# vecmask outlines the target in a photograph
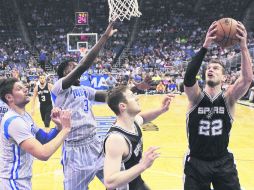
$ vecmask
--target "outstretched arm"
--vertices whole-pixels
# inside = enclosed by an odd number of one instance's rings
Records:
[[[212,42],[212,41],[217,37],[213,36],[216,31],[216,22],[214,22],[209,28],[207,34],[206,33],[206,38],[202,48],[201,48],[199,52],[195,55],[190,63],[188,63],[187,69],[184,78],[184,86],[185,92],[191,104],[195,104],[195,103],[199,96],[201,91],[196,80],[196,76],[198,73],[201,66],[203,60],[207,52],[207,49]]]
[[[63,79],[62,84],[62,88],[65,89],[69,88],[73,83],[75,81],[87,70],[89,69],[89,68],[93,63],[99,52],[105,44],[110,37],[118,30],[116,30],[113,29],[113,22],[111,22],[108,26],[105,32],[101,37],[99,40],[93,47],[86,56],[82,58],[76,68],[66,76]]]
[[[138,114],[143,118],[143,123],[147,123],[155,119],[159,116],[167,111],[168,111],[170,103],[171,103],[172,99],[173,97],[174,99],[174,95],[170,94],[167,94],[165,98],[163,100],[160,108],[151,110],[151,111],[146,112]]]
[[[38,95],[38,85],[36,85],[33,92],[33,96],[31,102],[31,115],[33,116],[34,115],[35,103],[36,98]]]
[[[230,105],[232,105],[246,93],[249,88],[252,81],[253,75],[251,59],[247,45],[247,32],[243,24],[239,22],[238,23],[237,28],[237,32],[236,37],[240,40],[241,56],[241,72],[240,76],[233,85],[230,86],[225,94],[229,101]]]

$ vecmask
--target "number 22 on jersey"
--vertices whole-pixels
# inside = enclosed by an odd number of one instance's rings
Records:
[[[207,120],[201,120],[199,124],[199,135],[210,136],[215,136],[222,135],[222,129],[223,127],[222,120],[218,119],[216,120],[211,121]]]

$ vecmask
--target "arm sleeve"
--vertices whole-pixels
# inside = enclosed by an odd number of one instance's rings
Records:
[[[192,87],[196,82],[196,76],[198,73],[201,66],[203,60],[207,52],[207,49],[203,47],[202,47],[199,52],[195,55],[190,63],[188,63],[187,69],[184,78],[184,85],[188,87]]]
[[[59,132],[56,128],[52,128],[54,129],[51,129],[49,133],[46,133],[44,130],[40,129],[39,129],[36,134],[36,138],[41,144],[45,144],[47,143],[56,137]]]

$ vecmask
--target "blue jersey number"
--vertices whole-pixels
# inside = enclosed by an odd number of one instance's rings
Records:
[[[84,107],[84,111],[87,112],[88,110],[88,106],[89,108],[88,104],[88,100],[84,100],[84,104],[85,102]]]

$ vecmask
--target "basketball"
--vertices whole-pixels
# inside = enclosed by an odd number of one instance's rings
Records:
[[[220,46],[224,48],[230,47],[238,43],[239,41],[239,40],[236,36],[236,31],[237,33],[236,27],[237,29],[237,21],[231,18],[223,18],[219,20],[218,21],[216,29],[217,29],[216,33],[216,37],[215,42]]]

